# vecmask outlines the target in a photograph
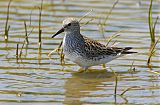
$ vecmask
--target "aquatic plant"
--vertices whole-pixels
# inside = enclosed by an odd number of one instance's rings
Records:
[[[148,18],[149,29],[150,33],[151,43],[155,43],[155,30],[157,22],[157,21],[159,17],[157,17],[155,22],[153,22],[152,9],[152,4],[153,0],[150,0],[150,5],[149,9]]]
[[[19,49],[19,44],[17,44],[16,49],[16,61],[18,62]]]
[[[41,6],[39,8],[39,44],[41,47],[41,40],[42,42],[41,38],[42,34],[41,24],[42,18],[41,20],[42,15],[42,11],[43,7],[42,9],[43,5],[43,0],[41,2]]]
[[[158,15],[154,23],[153,22],[152,10],[152,6],[153,0],[150,0],[150,3],[148,15],[148,20],[150,35],[151,41],[151,45],[149,53],[149,56],[147,61],[148,67],[150,65],[151,61],[151,57],[154,55],[156,46],[160,38],[156,39],[158,40],[156,41],[155,33],[156,25],[158,21],[159,18]]]
[[[26,43],[29,44],[28,35],[26,22],[25,20],[24,22],[25,34]]]
[[[108,20],[110,15],[111,15],[113,10],[117,4],[118,4],[119,0],[116,0],[116,3],[115,1],[112,7],[109,12],[109,14],[107,11],[107,15],[104,20],[103,22],[101,18],[99,20],[99,30],[102,34],[105,39],[104,33],[105,29],[104,28],[107,24],[107,20]]]
[[[9,18],[9,14],[10,6],[12,0],[10,0],[7,7],[7,16],[5,24],[5,30],[4,37],[6,41],[8,40],[8,36],[10,27],[10,25],[8,25]]]
[[[19,58],[21,58],[23,52],[22,51],[27,40],[26,40],[33,31],[34,28],[33,27],[29,34],[28,31],[26,35],[25,34],[25,39],[24,40],[19,54]]]
[[[156,50],[155,49],[156,46],[160,39],[160,36],[155,43],[151,45],[151,47],[148,58],[147,62],[148,66],[150,66],[151,60],[151,58],[154,54]]]
[[[127,92],[136,88],[141,89],[145,89],[139,86],[132,86],[128,88],[123,91],[120,95],[122,96]]]
[[[114,72],[115,76],[115,84],[114,95],[118,94],[117,93],[118,80],[118,74]]]

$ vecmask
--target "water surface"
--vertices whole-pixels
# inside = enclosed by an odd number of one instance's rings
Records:
[[[55,105],[64,104],[70,105],[91,104],[135,104],[140,105],[144,104],[147,105],[160,104],[160,79],[157,74],[149,72],[150,68],[148,68],[146,61],[147,60],[150,47],[150,39],[148,27],[148,16],[149,0],[119,0],[119,2],[113,10],[107,21],[107,23],[104,27],[104,32],[101,31],[99,22],[103,22],[107,16],[115,1],[107,0],[44,0],[43,4],[42,19],[42,44],[41,49],[38,44],[38,29],[39,9],[41,2],[40,0],[12,0],[10,10],[9,22],[10,28],[8,41],[4,41],[4,29],[5,25],[8,0],[1,0],[0,3],[0,67],[0,104],[7,105],[17,105],[21,104],[26,105],[50,105],[57,104]],[[93,12],[86,17],[81,22],[81,33],[86,36],[105,44],[107,43],[106,39],[118,32],[119,36],[110,43],[117,41],[116,47],[125,47],[130,46],[135,48],[133,50],[138,52],[138,54],[128,55],[115,60],[107,64],[105,69],[100,65],[91,67],[91,72],[81,73],[77,73],[80,67],[74,63],[66,59],[65,60],[65,64],[61,65],[60,57],[56,52],[52,54],[51,58],[48,57],[49,52],[57,48],[64,35],[62,34],[53,39],[51,37],[57,30],[61,28],[62,20],[68,17],[80,18],[93,8]],[[24,46],[22,58],[18,60],[16,58],[16,47],[18,43],[20,48],[21,48],[25,38],[24,21],[26,21],[28,33],[33,29],[33,31],[29,37],[29,44]],[[155,54],[152,58],[152,70],[158,72],[160,67],[160,47],[158,43],[156,50],[157,50]],[[122,96],[117,95],[116,98],[114,94],[115,82],[115,77],[114,72],[118,73],[118,81],[117,94],[121,94],[126,89],[130,87],[136,87],[127,92]],[[153,5],[153,15],[154,19],[160,14],[160,0],[154,0]],[[157,29],[157,37],[159,34],[159,30],[160,22],[158,22]],[[135,71],[130,70],[132,63],[135,68]],[[87,25],[82,25],[89,21],[90,21]]]

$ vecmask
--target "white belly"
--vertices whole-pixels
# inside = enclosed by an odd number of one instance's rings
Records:
[[[88,68],[88,67],[97,65],[102,64],[104,64],[113,60],[114,59],[118,57],[116,56],[117,57],[109,56],[98,60],[94,59],[96,60],[92,59],[88,59],[81,56],[74,52],[72,53],[64,52],[65,56],[70,60],[75,63],[84,68]]]

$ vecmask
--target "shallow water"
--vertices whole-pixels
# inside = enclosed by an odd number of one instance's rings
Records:
[[[158,75],[154,73],[148,72],[147,60],[150,47],[150,39],[147,21],[149,4],[150,4],[149,0],[120,0],[107,21],[107,25],[105,27],[104,36],[98,21],[104,21],[114,2],[110,0],[44,0],[43,4],[42,19],[42,45],[39,49],[38,40],[38,30],[39,8],[41,1],[39,0],[12,0],[10,9],[9,24],[11,27],[9,33],[9,38],[6,43],[4,39],[4,29],[5,25],[8,0],[0,0],[0,62],[0,105],[16,105],[21,104],[26,105],[50,105],[57,104],[55,105],[64,104],[70,105],[89,104],[135,104],[140,105],[144,104],[147,105],[160,104],[160,79]],[[106,39],[108,38],[117,32],[121,35],[114,39],[111,43],[117,40],[116,46],[123,47],[130,46],[135,48],[133,50],[138,52],[137,54],[129,55],[120,58],[108,63],[106,69],[100,65],[91,67],[91,71],[84,73],[77,73],[80,67],[65,58],[65,64],[61,65],[60,57],[56,52],[52,54],[51,59],[47,55],[58,46],[64,35],[62,34],[53,39],[51,37],[61,26],[62,20],[67,17],[73,17],[80,18],[92,9],[94,11],[81,21],[81,33],[86,36],[99,41],[105,44],[107,43]],[[19,48],[21,48],[25,38],[24,22],[25,20],[27,24],[28,34],[33,28],[33,32],[29,35],[29,44],[24,46],[22,58],[18,60],[16,58],[16,47],[19,42]],[[152,57],[152,70],[158,72],[160,68],[160,47],[158,43],[156,50],[156,54]],[[118,79],[117,94],[121,94],[126,88],[134,87],[133,89],[128,91],[122,96],[118,95],[115,97],[114,93],[115,85],[115,77],[114,72],[118,73]],[[154,0],[153,5],[153,13],[154,19],[159,15],[160,0]],[[157,35],[159,35],[160,22],[158,22],[157,29]],[[91,19],[94,19],[86,25],[82,25]],[[129,70],[133,64],[135,71]]]

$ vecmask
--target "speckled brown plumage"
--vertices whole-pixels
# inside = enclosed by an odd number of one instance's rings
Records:
[[[96,57],[102,55],[111,55],[115,56],[120,53],[123,54],[128,54],[134,53],[136,52],[131,52],[127,51],[133,48],[129,47],[122,48],[116,47],[108,47],[96,41],[91,39],[84,36],[83,35],[85,42],[85,47],[86,53],[87,51],[89,56],[90,54],[90,57]]]

